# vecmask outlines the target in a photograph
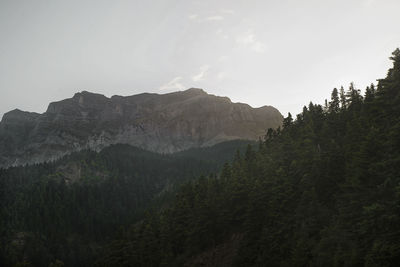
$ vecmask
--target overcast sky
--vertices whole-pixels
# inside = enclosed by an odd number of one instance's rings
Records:
[[[310,101],[322,104],[334,87],[347,86],[353,81],[358,88],[362,89],[379,78],[383,78],[391,64],[388,58],[393,50],[400,45],[400,0],[275,0],[228,0],[197,0],[87,1],[0,0],[0,117],[6,112],[15,108],[43,113],[49,102],[71,97],[76,92],[84,90],[110,95],[130,95],[146,92],[165,93],[195,87],[199,87],[212,94],[230,97],[232,101],[247,103],[254,107],[273,105],[286,115],[289,111],[296,114]]]

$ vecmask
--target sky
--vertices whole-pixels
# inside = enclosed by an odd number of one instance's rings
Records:
[[[136,1],[110,0],[80,1],[0,0],[0,118],[6,112],[16,108],[40,113],[45,112],[49,103],[71,97],[76,93],[84,90],[103,94],[109,97],[113,95],[132,95],[145,92],[166,93],[196,87],[216,95],[227,96],[234,102],[247,103],[254,107],[271,105],[279,109],[283,115],[299,113],[310,101],[322,104],[334,87],[347,86],[352,82],[362,91],[368,85],[385,76],[391,64],[389,57],[396,47],[400,47],[400,0],[250,0],[148,0]]]

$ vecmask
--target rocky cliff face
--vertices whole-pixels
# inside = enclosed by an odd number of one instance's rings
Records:
[[[42,114],[32,113],[15,110],[5,113],[0,124],[0,167],[4,167],[37,163],[52,160],[71,152],[89,148],[95,150],[99,150],[112,144],[123,143],[128,144],[152,151],[163,153],[171,153],[195,147],[209,146],[224,141],[238,139],[256,140],[265,133],[268,128],[277,128],[281,123],[283,118],[277,109],[270,106],[253,108],[246,104],[238,103],[233,103],[226,97],[219,97],[208,94],[200,89],[193,88],[184,91],[160,95],[146,93],[127,97],[115,96],[108,98],[102,95],[84,91],[76,94],[71,98],[49,104],[46,112]]]

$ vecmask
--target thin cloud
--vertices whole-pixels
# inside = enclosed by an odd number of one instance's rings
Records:
[[[368,7],[367,8],[372,6],[374,4],[375,0],[365,0],[363,4],[364,4],[364,7]]]
[[[181,80],[184,78],[180,76],[173,78],[172,80],[161,86],[159,88],[160,91],[173,90],[182,90],[186,88],[181,82]]]
[[[258,41],[256,41],[251,47],[252,50],[258,53],[264,53],[266,50],[266,45]]]
[[[227,33],[226,35],[224,30],[220,28],[220,30],[219,28],[216,32],[216,35],[220,36],[222,39],[228,39],[229,37],[229,36]]]
[[[220,56],[217,60],[218,62],[222,62],[227,60],[230,58],[228,56],[224,55],[222,56]]]
[[[253,31],[248,31],[247,33],[243,35],[238,37],[236,40],[237,43],[248,47],[255,52],[260,53],[264,53],[266,50],[266,45],[263,43],[257,40],[254,33],[251,32]]]
[[[188,15],[188,17],[190,20],[194,20],[198,18],[198,14],[190,14],[192,15]]]
[[[219,72],[217,75],[217,79],[221,81],[222,80],[223,80],[227,77],[227,73],[222,71],[223,72]]]
[[[247,33],[243,35],[238,37],[236,40],[238,43],[246,45],[250,45],[256,42],[255,37],[255,35],[254,34],[249,32],[250,33]]]
[[[226,14],[230,14],[231,15],[235,14],[235,11],[231,9],[223,9],[222,8],[221,13]]]
[[[224,20],[224,17],[219,15],[215,15],[217,16],[210,16],[205,18],[205,21],[220,21]]]
[[[200,67],[200,72],[192,77],[192,79],[195,83],[196,82],[203,80],[206,74],[210,67],[208,66],[210,65],[204,65]]]

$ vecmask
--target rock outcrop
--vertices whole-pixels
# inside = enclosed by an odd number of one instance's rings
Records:
[[[50,103],[46,112],[41,114],[13,110],[5,114],[0,124],[0,167],[5,167],[36,163],[53,160],[73,151],[84,149],[92,149],[98,151],[107,146],[118,143],[128,144],[152,151],[163,153],[171,153],[195,147],[210,146],[223,141],[238,139],[256,140],[265,134],[268,128],[275,128],[281,125],[283,117],[278,110],[270,106],[265,106],[258,108],[253,108],[246,104],[238,103],[232,103],[229,98],[216,96],[208,94],[201,89],[193,88],[189,90],[160,95],[147,93],[124,97],[120,96],[107,97],[85,91],[75,94],[72,98]]]

